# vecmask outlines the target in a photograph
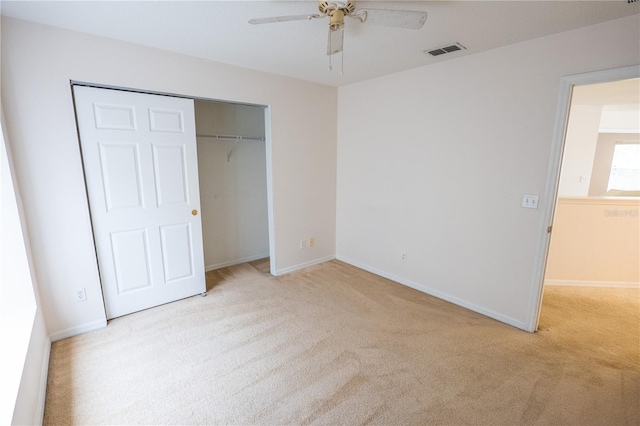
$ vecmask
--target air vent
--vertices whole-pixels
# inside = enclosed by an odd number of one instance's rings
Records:
[[[448,53],[444,50],[442,49],[435,49],[427,52],[433,56],[437,56]]]
[[[466,48],[460,44],[456,42],[456,43],[442,47],[430,50],[425,50],[424,52],[432,56],[437,56],[461,50],[465,50]]]

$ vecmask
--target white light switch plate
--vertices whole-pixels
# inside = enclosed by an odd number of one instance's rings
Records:
[[[522,203],[522,207],[529,208],[537,209],[538,207],[539,196],[537,195],[524,194],[523,196]]]

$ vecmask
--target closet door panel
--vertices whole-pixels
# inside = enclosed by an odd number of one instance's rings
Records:
[[[113,90],[74,86],[74,94],[90,208],[107,317],[112,318],[205,292],[204,266],[201,223],[193,100]]]

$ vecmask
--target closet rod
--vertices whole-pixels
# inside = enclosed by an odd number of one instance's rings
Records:
[[[254,140],[263,141],[266,139],[263,137],[249,137],[245,136],[223,135],[214,135],[200,134],[196,134],[197,137],[211,138],[216,139],[242,140]]]

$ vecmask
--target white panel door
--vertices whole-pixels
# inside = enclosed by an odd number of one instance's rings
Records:
[[[107,315],[108,319],[205,292],[204,266],[197,164],[194,108],[192,100],[172,97],[113,90],[74,86],[74,95],[93,229]]]

